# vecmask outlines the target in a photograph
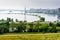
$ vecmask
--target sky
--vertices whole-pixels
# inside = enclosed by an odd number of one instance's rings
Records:
[[[48,9],[53,9],[51,8],[55,9],[53,8],[59,8],[60,6],[60,0],[0,0],[0,9],[24,9],[26,7],[28,9],[33,8],[37,8],[35,9],[39,8]]]

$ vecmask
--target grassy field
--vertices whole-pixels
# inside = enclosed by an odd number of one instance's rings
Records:
[[[6,34],[0,35],[0,40],[60,40],[60,33],[48,33],[42,34],[43,33],[39,34]]]

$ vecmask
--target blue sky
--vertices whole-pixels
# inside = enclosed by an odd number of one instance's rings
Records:
[[[24,9],[25,5],[27,9],[32,8],[52,8],[50,9],[55,8],[59,8],[60,6],[60,0],[0,0],[0,9]]]

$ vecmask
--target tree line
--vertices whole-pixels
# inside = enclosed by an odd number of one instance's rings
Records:
[[[40,20],[39,20],[32,22],[23,21],[19,21],[17,18],[15,23],[13,20],[14,19],[7,18],[7,20],[2,19],[1,21],[0,19],[0,34],[7,33],[16,33],[14,32],[18,33],[22,32],[20,33],[25,32],[33,32],[34,34],[34,32],[47,33],[55,33],[60,32],[60,21],[56,20],[58,21],[51,22],[47,22],[46,23],[45,18],[41,17]]]

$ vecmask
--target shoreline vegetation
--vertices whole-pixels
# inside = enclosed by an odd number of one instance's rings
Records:
[[[26,20],[22,21],[19,21],[17,18],[15,23],[13,20],[14,19],[8,18],[7,19],[7,20],[2,19],[1,21],[0,19],[0,34],[9,33],[59,33],[60,31],[60,21],[58,21],[58,20],[53,22],[45,21],[45,18],[40,16],[39,15],[39,19],[41,19],[33,22],[27,22]]]

